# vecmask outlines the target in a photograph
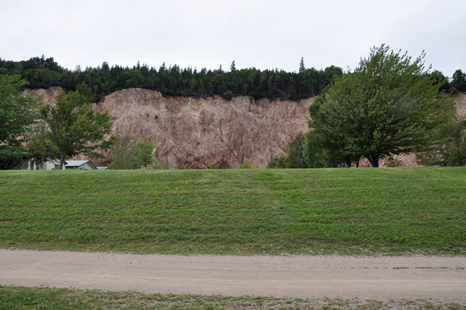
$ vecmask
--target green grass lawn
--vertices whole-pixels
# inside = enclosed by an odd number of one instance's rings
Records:
[[[466,168],[395,168],[361,169],[300,169],[178,170],[88,171],[0,171],[0,247],[30,249],[126,252],[138,253],[267,255],[292,254],[385,254],[389,255],[424,254],[466,254]]]

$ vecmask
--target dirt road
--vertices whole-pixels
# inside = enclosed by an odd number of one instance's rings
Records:
[[[0,284],[5,285],[73,287],[89,289],[94,288],[113,290],[129,290],[166,293],[216,294],[233,296],[246,295],[309,298],[315,297],[372,298],[378,299],[425,298],[456,299],[466,303],[466,257],[368,257],[314,256],[279,257],[257,256],[246,257],[236,256],[197,256],[141,255],[98,253],[56,252],[0,249]]]

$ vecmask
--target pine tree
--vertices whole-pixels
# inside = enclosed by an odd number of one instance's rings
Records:
[[[236,70],[236,68],[235,61],[233,60],[230,67],[230,71],[232,72]]]
[[[305,69],[303,57],[302,57],[300,62],[299,71],[300,72],[307,70]]]

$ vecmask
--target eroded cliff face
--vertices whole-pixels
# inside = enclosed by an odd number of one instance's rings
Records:
[[[108,95],[103,102],[96,104],[95,108],[100,111],[108,110],[114,123],[114,129],[124,133],[129,132],[131,137],[135,138],[140,135],[151,138],[156,143],[156,155],[159,162],[168,163],[171,168],[182,168],[186,163],[191,168],[207,168],[210,162],[214,162],[221,168],[239,168],[241,163],[248,161],[255,167],[264,168],[273,157],[285,155],[284,148],[298,133],[307,131],[306,117],[309,117],[309,105],[313,102],[313,98],[299,102],[285,101],[272,101],[265,99],[255,100],[249,97],[234,97],[231,101],[219,97],[205,98],[163,97],[160,92],[143,89],[126,89]]]
[[[231,101],[220,98],[205,98],[163,97],[160,92],[143,89],[126,89],[110,94],[102,103],[94,104],[94,108],[100,111],[108,110],[114,123],[113,130],[129,134],[133,139],[142,135],[153,140],[156,145],[156,155],[159,162],[168,163],[170,168],[181,168],[186,164],[191,168],[207,168],[212,161],[222,168],[238,168],[241,163],[248,161],[255,167],[265,168],[273,157],[285,155],[284,148],[298,133],[308,131],[306,119],[309,115],[309,106],[313,103],[314,97],[299,102],[262,99],[258,100],[248,97],[234,97]],[[44,102],[53,103],[53,99],[62,90],[59,86],[46,89],[40,89],[35,92]],[[456,100],[456,109],[460,120],[466,116],[466,94],[458,93]],[[413,153],[394,157],[402,161],[403,166],[418,166]],[[105,159],[92,159],[98,165],[104,165],[111,161],[111,153],[107,153]],[[364,159],[360,164],[362,168],[370,163]],[[382,159],[379,166],[385,166]],[[83,155],[76,158],[83,159]]]

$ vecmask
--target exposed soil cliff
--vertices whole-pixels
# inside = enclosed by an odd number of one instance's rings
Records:
[[[102,111],[108,110],[114,123],[114,130],[118,129],[122,132],[130,134],[132,138],[142,135],[155,141],[158,162],[167,163],[172,168],[181,168],[188,163],[190,168],[205,168],[213,161],[221,168],[238,168],[241,163],[248,161],[255,167],[265,168],[273,157],[282,156],[287,145],[298,133],[307,131],[308,108],[315,98],[304,100],[299,102],[262,99],[258,100],[248,97],[234,97],[231,101],[219,97],[205,98],[163,97],[160,92],[143,89],[125,89],[111,94],[102,102],[94,105],[97,110]],[[37,95],[42,97],[44,102],[51,103],[56,95],[62,90],[59,86],[44,90],[36,90]],[[466,115],[466,94],[458,93],[456,106],[458,115],[462,120]],[[417,166],[414,154],[394,156],[402,162],[403,166]],[[93,160],[99,165],[104,165],[112,159],[110,153],[105,160]],[[361,161],[361,167],[367,166],[369,162]],[[383,160],[379,163],[383,166]]]
[[[160,162],[168,162],[171,168],[182,168],[186,163],[191,168],[206,168],[212,162],[223,168],[239,168],[240,164],[247,161],[256,167],[266,167],[273,157],[284,155],[284,150],[288,143],[299,133],[307,130],[306,118],[309,114],[308,108],[314,99],[304,100],[300,102],[284,101],[257,100],[247,97],[234,97],[231,101],[219,97],[205,98],[163,97],[160,92],[142,89],[126,89],[111,94],[102,102],[96,105],[96,109],[101,111],[108,110],[114,123],[114,128],[124,132],[129,132],[132,137],[142,135],[155,140],[157,157]]]

